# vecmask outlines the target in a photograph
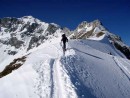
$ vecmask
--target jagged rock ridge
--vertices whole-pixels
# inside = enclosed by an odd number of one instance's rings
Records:
[[[106,29],[105,28],[99,20],[95,20],[95,21],[88,23],[90,22],[85,21],[78,25],[78,26],[75,31],[71,36],[72,39],[86,39],[95,40],[102,41],[103,39],[107,39],[113,46],[114,47],[118,49],[120,51],[129,59],[130,59],[130,47],[124,44],[120,37],[112,33],[111,33]]]

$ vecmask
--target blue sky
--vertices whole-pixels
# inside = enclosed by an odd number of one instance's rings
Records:
[[[83,21],[87,21],[90,22],[98,18],[109,31],[118,35],[121,36],[122,40],[128,45],[130,46],[130,1],[128,0],[1,0],[0,3],[0,18],[7,17],[20,17],[30,15],[39,19],[43,21],[51,23],[53,22],[63,27],[67,27],[73,30],[77,27],[77,25]]]

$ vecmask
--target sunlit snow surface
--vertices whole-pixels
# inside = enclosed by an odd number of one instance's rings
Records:
[[[10,74],[0,79],[0,98],[130,98],[130,61],[126,59],[123,55],[109,44],[102,41],[82,40],[69,40],[69,43],[67,45],[67,50],[64,56],[61,48],[60,41],[61,38],[57,38],[42,44],[40,46],[22,54],[17,54],[14,58],[19,57],[25,54],[26,55],[28,54],[26,61],[23,66],[18,69],[14,71]],[[2,65],[11,63],[11,56],[9,61],[1,61]],[[2,71],[3,67],[0,67]],[[112,55],[108,54],[111,52]]]

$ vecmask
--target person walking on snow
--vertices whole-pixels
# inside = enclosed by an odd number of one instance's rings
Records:
[[[63,50],[66,51],[66,42],[68,42],[68,39],[64,33],[62,36],[61,42],[63,42]]]

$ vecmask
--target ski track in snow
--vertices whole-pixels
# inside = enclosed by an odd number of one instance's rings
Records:
[[[55,76],[55,80],[56,78],[55,82],[57,79],[57,84],[56,82],[57,87],[57,91],[58,91],[56,95],[57,95],[57,98],[62,98],[60,97],[65,98],[65,94],[66,95],[64,90],[63,87],[64,84],[60,84],[62,83],[61,78],[61,71],[59,70],[61,70],[59,65],[57,61],[55,63],[55,74],[54,72]]]
[[[40,67],[37,71],[39,75],[39,78],[37,80],[38,82],[36,86],[37,92],[36,92],[39,96],[41,98],[77,98],[77,96],[75,92],[74,87],[71,82],[71,79],[70,81],[68,74],[67,76],[67,72],[64,67],[65,66],[62,66],[60,62],[60,58],[62,57],[62,52],[57,46],[53,45],[57,50],[58,50],[56,54],[57,54],[57,57],[55,58],[51,57],[51,55],[44,54],[46,55],[50,58],[45,61],[42,61],[39,63]]]
[[[113,59],[122,72],[123,72],[130,82],[130,72],[127,68],[127,67],[122,64],[119,60],[118,58],[113,56]],[[123,60],[123,62],[124,62],[124,61]]]
[[[118,60],[128,74],[129,74],[129,78],[130,78],[130,69],[126,66],[125,65],[128,65],[129,66],[129,63],[121,59]],[[125,65],[123,65],[123,61],[125,63]],[[119,60],[121,60],[119,61]],[[120,61],[121,61],[121,62]]]

